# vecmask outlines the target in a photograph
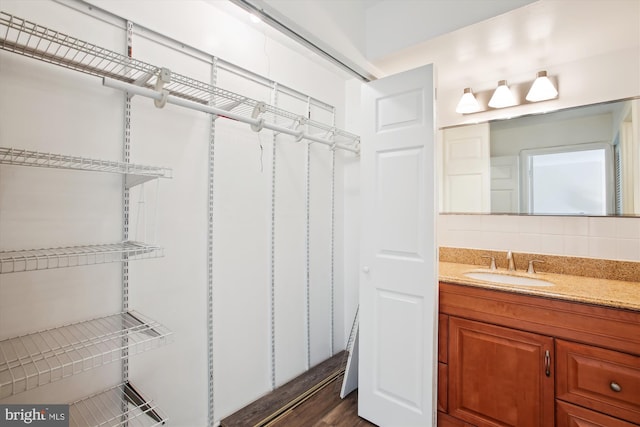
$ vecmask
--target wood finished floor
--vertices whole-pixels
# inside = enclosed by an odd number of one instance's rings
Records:
[[[326,360],[268,394],[260,398],[222,420],[220,426],[225,427],[367,427],[375,425],[357,416],[357,389],[344,399],[339,398],[345,369],[347,353],[343,351]]]
[[[357,412],[357,390],[348,395],[344,400],[339,398],[340,388],[342,381],[342,375],[333,382],[329,384],[305,401],[288,411],[276,420],[267,425],[271,427],[375,427],[375,425],[362,418],[358,417]]]

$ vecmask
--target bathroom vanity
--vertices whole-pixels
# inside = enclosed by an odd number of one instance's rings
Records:
[[[552,282],[554,286],[534,287],[493,284],[469,278],[463,274],[479,266],[440,262],[438,378],[438,427],[465,426],[572,427],[628,427],[640,425],[640,283],[557,274],[536,275]]]

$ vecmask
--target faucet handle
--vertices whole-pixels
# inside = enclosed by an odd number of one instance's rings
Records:
[[[490,270],[496,270],[496,266],[495,257],[487,255],[483,255],[482,258],[488,258],[491,260],[490,265]]]
[[[538,262],[539,263],[544,263],[544,261],[540,260],[535,260],[535,259],[529,261],[527,273],[531,274],[535,274],[534,263]]]

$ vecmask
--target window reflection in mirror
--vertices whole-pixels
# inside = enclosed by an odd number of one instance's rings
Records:
[[[538,149],[522,150],[519,163],[523,166],[522,183],[522,212],[533,214],[605,215],[614,211],[613,198],[614,193],[613,176],[613,165],[610,145],[606,143],[580,144],[572,146],[561,146],[554,149]],[[492,199],[492,209],[496,208]],[[501,211],[498,206],[496,211]]]
[[[441,213],[494,213],[572,215],[640,215],[640,100],[634,99],[575,108],[549,113],[444,129],[442,137],[441,200]]]

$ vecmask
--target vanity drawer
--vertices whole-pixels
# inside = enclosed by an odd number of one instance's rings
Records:
[[[563,402],[557,401],[556,410],[556,422],[555,427],[635,427],[638,425],[624,421],[590,410]]]
[[[635,423],[640,423],[640,357],[601,348],[560,340],[556,340],[556,377],[557,381],[556,398],[596,410]]]

